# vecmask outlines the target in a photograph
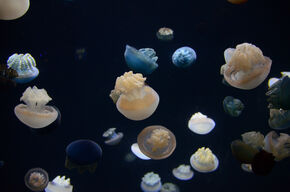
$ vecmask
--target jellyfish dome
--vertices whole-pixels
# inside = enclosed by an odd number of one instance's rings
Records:
[[[28,0],[0,0],[0,20],[12,20],[17,19],[23,16],[28,10],[30,5],[30,1]]]
[[[65,176],[59,177],[61,176],[57,176],[57,177],[52,180],[54,181],[49,182],[47,187],[45,188],[45,192],[71,192],[73,191],[73,187],[70,183],[70,178],[65,179]]]
[[[40,168],[32,168],[34,169],[30,169],[26,174],[24,178],[25,184],[29,189],[35,192],[39,192],[44,190],[47,186],[49,182],[49,180],[48,173],[44,170]]]
[[[109,128],[108,130],[103,133],[103,138],[104,136],[107,140],[106,139],[105,144],[110,145],[115,145],[119,144],[123,137],[123,133],[120,132],[118,133],[115,132],[116,128]]]
[[[14,54],[8,58],[7,63],[7,65],[8,67],[17,71],[18,75],[14,80],[17,83],[26,83],[31,81],[37,77],[39,73],[39,71],[36,67],[36,63],[34,59],[29,53],[23,54],[18,54],[16,53]]]
[[[195,133],[203,135],[207,134],[212,131],[215,126],[215,122],[211,119],[199,112],[194,114],[193,114],[189,121],[188,122],[188,128]]]
[[[142,153],[137,143],[135,143],[131,145],[131,149],[132,153],[138,157],[140,159],[144,160],[148,160],[152,159],[148,157]]]
[[[243,142],[246,144],[247,144],[256,149],[260,149],[259,150],[263,148],[264,146],[264,135],[259,132],[251,131],[252,132],[247,132],[241,135],[242,137]]]
[[[218,167],[219,163],[219,161],[209,148],[201,147],[203,148],[200,148],[191,156],[190,161],[191,166],[197,171],[203,173],[211,172],[215,171]]]
[[[171,41],[174,37],[174,33],[172,29],[165,27],[163,27],[159,29],[156,34],[157,38],[162,41]]]
[[[222,65],[220,72],[224,77],[225,80],[232,86],[236,88],[247,90],[254,89],[264,81],[269,74],[272,62],[271,59],[263,55],[262,51],[254,45],[248,43],[244,43],[236,46],[236,48],[229,48],[224,51],[224,55],[226,64]]]
[[[178,167],[173,169],[172,172],[175,177],[180,180],[189,180],[193,178],[194,174],[195,173],[191,170],[189,165],[185,165],[183,164],[179,166]]]
[[[154,172],[148,172],[150,173],[146,173],[142,179],[141,186],[141,188],[143,192],[159,192],[162,186],[161,180],[158,174],[152,173]]]
[[[231,116],[236,117],[238,117],[242,112],[244,108],[244,104],[241,102],[242,101],[231,96],[226,96],[223,101],[223,107],[225,112]]]
[[[240,140],[234,140],[231,144],[231,150],[234,157],[241,163],[247,164],[251,164],[253,161],[254,157],[259,151],[259,150],[247,144]]]
[[[164,183],[162,186],[161,190],[159,191],[162,192],[180,192],[180,191],[177,185],[176,185],[172,183]]]
[[[130,72],[126,72],[123,76],[118,77],[115,84],[115,89],[111,91],[110,97],[116,104],[118,111],[128,119],[137,121],[139,120],[143,120],[151,116],[155,111],[159,103],[159,95],[150,87],[144,84],[146,78],[144,78],[142,74],[138,73],[134,74],[131,70]]]
[[[175,66],[183,68],[189,67],[192,63],[194,63],[196,59],[197,58],[196,53],[192,48],[188,47],[185,46],[178,49],[173,53],[172,57],[172,61]]]
[[[269,126],[273,129],[280,130],[286,129],[290,127],[290,110],[276,109],[270,109],[270,116],[268,120],[268,122]]]

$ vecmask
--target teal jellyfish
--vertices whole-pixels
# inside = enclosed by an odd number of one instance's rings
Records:
[[[173,53],[172,57],[172,61],[174,65],[181,68],[185,68],[190,66],[191,64],[195,62],[197,57],[196,54],[196,52],[191,48],[186,46],[178,49]]]
[[[236,117],[238,117],[242,112],[244,108],[244,105],[241,100],[235,98],[231,96],[226,96],[223,101],[223,107],[225,112],[231,116]]]

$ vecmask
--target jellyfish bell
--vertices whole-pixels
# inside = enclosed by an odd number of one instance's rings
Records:
[[[174,37],[174,31],[172,29],[165,27],[163,27],[159,29],[156,34],[157,38],[162,41],[171,41]]]
[[[276,109],[270,109],[270,116],[268,120],[268,123],[271,128],[277,130],[281,130],[286,129],[290,127],[290,110]]]
[[[30,1],[28,0],[0,0],[0,20],[13,20],[22,17],[28,10],[30,5]]]
[[[207,134],[212,131],[215,126],[215,122],[210,118],[209,118],[205,115],[199,112],[198,112],[194,114],[193,114],[189,121],[188,122],[188,128],[195,133],[203,135]]]
[[[225,112],[231,116],[236,117],[240,116],[240,115],[242,112],[244,108],[244,104],[241,102],[242,101],[231,96],[226,96],[223,101],[223,107]]]
[[[103,133],[103,137],[107,138],[106,139],[105,144],[110,145],[115,145],[119,144],[123,137],[123,133],[121,132],[116,133],[116,131],[115,133],[116,128],[110,128]]]
[[[158,174],[156,174],[153,172],[148,172],[150,173],[146,173],[142,179],[141,186],[142,191],[145,192],[159,192],[161,189],[162,185],[161,180]]]
[[[270,173],[275,164],[275,158],[273,154],[268,152],[264,150],[260,150],[255,156],[252,163],[251,164],[253,173],[254,173],[257,175],[266,175]]]
[[[164,183],[162,186],[161,190],[159,191],[162,192],[180,192],[179,187],[176,185],[172,183]]]
[[[215,171],[218,168],[219,162],[218,158],[215,156],[209,148],[201,147],[203,148],[199,148],[190,158],[190,163],[194,170],[195,170],[202,173],[206,173]]]
[[[259,132],[251,131],[249,132],[247,132],[241,135],[242,137],[243,142],[248,145],[249,145],[255,149],[261,150],[264,146],[264,135]]]
[[[15,79],[18,75],[18,74],[16,70],[9,68],[8,67],[6,64],[0,64],[0,89],[3,90],[7,90],[11,89],[11,88],[16,86],[16,82],[12,80]]]
[[[47,186],[49,182],[49,179],[48,174],[44,169],[38,168],[32,168],[34,169],[30,169],[26,174],[24,178],[25,184],[29,189],[35,192],[39,192],[44,190]]]
[[[180,180],[189,180],[193,178],[194,174],[195,173],[191,170],[189,165],[185,165],[183,164],[179,166],[178,167],[173,169],[172,172],[174,176],[175,177]]]
[[[191,65],[195,62],[197,57],[196,54],[196,52],[191,48],[186,46],[178,49],[173,53],[172,58],[172,62],[175,66],[183,68],[189,67]]]
[[[135,143],[131,145],[131,149],[132,153],[140,159],[145,160],[150,160],[151,158],[143,154],[140,149],[138,145],[138,143]]]
[[[244,143],[243,141],[239,140],[234,140],[231,144],[231,150],[233,155],[240,163],[251,164],[253,161],[254,157],[259,151],[258,149],[254,148],[253,147],[249,145]]]
[[[70,178],[67,178],[66,180],[65,176],[59,177],[61,176],[58,176],[54,178],[53,181],[49,182],[46,188],[45,187],[45,192],[72,192],[73,188],[73,187],[70,183]]]

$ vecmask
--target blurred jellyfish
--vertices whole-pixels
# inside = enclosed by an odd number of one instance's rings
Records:
[[[257,175],[266,175],[270,173],[275,164],[274,158],[275,160],[275,158],[272,153],[270,153],[264,150],[261,150],[255,155],[252,164],[251,162],[252,171]]]
[[[164,183],[162,186],[161,190],[159,191],[162,192],[180,192],[180,191],[177,185],[176,185],[172,183]]]
[[[18,76],[14,78],[14,81],[17,83],[26,83],[31,81],[37,77],[39,73],[39,71],[36,66],[36,63],[34,59],[29,53],[23,54],[18,54],[16,53],[14,54],[8,58],[7,62],[7,66],[12,69],[16,70],[18,74]]]
[[[247,164],[251,164],[253,161],[254,157],[259,151],[258,149],[254,148],[251,146],[247,144],[246,144],[240,140],[234,140],[231,144],[231,150],[234,157],[241,163]]]
[[[159,103],[159,95],[150,87],[144,84],[146,78],[143,78],[142,74],[138,73],[134,74],[131,70],[130,72],[125,72],[124,75],[117,78],[116,81],[114,90],[112,90],[110,96],[115,103],[117,108],[120,113],[129,119],[137,121],[139,120],[143,120],[149,117],[153,114],[157,107]]]
[[[252,132],[247,132],[241,135],[242,137],[243,142],[248,145],[249,145],[254,148],[259,150],[263,148],[264,146],[264,135],[259,132],[251,131]]]
[[[269,79],[268,82],[268,88],[269,88],[284,77],[286,76],[290,77],[290,72],[284,72],[286,71],[282,72],[281,71],[281,76],[283,77],[279,78],[274,77]]]
[[[242,4],[247,2],[249,0],[227,0],[229,3],[234,4]]]
[[[34,169],[30,169],[26,174],[24,178],[25,184],[30,190],[37,192],[42,191],[47,187],[49,180],[48,173],[44,170],[40,168],[32,168]]]
[[[142,179],[141,186],[142,191],[145,192],[156,192],[160,191],[160,190],[162,186],[161,180],[158,174],[152,173],[154,172],[148,172],[150,173],[146,173]]]
[[[0,0],[0,20],[12,20],[17,19],[23,16],[28,10],[30,5],[30,1],[28,0]]]
[[[250,164],[246,164],[242,163],[241,166],[242,170],[246,171],[244,172],[248,172],[252,173],[253,172],[252,169],[252,165]]]
[[[116,133],[116,131],[115,133],[116,128],[109,128],[108,130],[103,133],[103,138],[104,136],[107,140],[106,139],[105,144],[110,145],[115,145],[119,144],[123,137],[123,133],[121,132]]]
[[[207,134],[212,131],[215,126],[215,122],[210,118],[209,118],[205,115],[199,112],[198,112],[194,114],[193,114],[189,121],[188,122],[188,128],[195,133],[203,135]]]
[[[160,28],[157,32],[156,35],[159,40],[166,41],[171,41],[174,37],[174,33],[172,29],[165,27]]]
[[[1,90],[6,89],[8,89],[12,87],[15,87],[16,85],[15,81],[13,81],[18,75],[17,71],[13,69],[9,68],[8,67],[8,66],[4,64],[0,64],[0,88]]]
[[[223,75],[225,80],[232,86],[241,89],[247,90],[255,88],[263,82],[269,74],[272,62],[271,59],[263,55],[262,51],[254,45],[247,43],[236,45],[236,49],[232,48],[229,48],[224,51],[224,55],[226,64],[222,65],[220,71],[221,75]]]
[[[158,58],[156,55],[156,52],[151,48],[143,48],[138,50],[133,47],[126,45],[126,49],[124,54],[125,60],[129,68],[136,72],[144,74],[151,74],[158,66],[158,64],[156,62]]]
[[[78,140],[74,141],[67,146],[66,149],[66,156],[65,167],[69,169],[77,168],[79,172],[79,173],[83,173],[86,169],[92,173],[94,172],[102,156],[102,150],[100,146],[96,143],[93,141],[89,140],[85,139],[87,140]]]
[[[127,153],[124,157],[124,159],[125,161],[130,163],[131,162],[135,161],[137,157],[136,158],[136,154],[135,156],[132,152]]]
[[[192,155],[190,159],[190,163],[193,168],[194,169],[199,172],[205,173],[214,171],[218,168],[219,162],[219,161],[209,148],[201,147],[203,148],[200,148]]]
[[[75,60],[80,61],[86,60],[85,59],[87,56],[87,52],[86,48],[82,47],[78,48],[76,48],[75,51]]]
[[[244,104],[241,102],[242,101],[231,96],[226,96],[223,101],[223,107],[225,112],[231,116],[236,117],[238,117],[242,112],[244,108]]]
[[[4,165],[4,161],[2,159],[0,162],[0,167],[1,169]]]
[[[290,110],[276,109],[270,109],[270,116],[268,120],[268,123],[270,127],[277,130],[281,130],[286,129],[290,127]]]
[[[138,157],[139,158],[143,160],[147,160],[152,159],[148,157],[141,152],[139,147],[137,143],[135,143],[131,145],[131,149],[132,153]]]
[[[137,139],[139,148],[140,148],[141,152],[152,159],[158,160],[160,159],[164,159],[168,157],[172,154],[176,147],[176,140],[174,134],[168,129],[163,126],[157,125],[153,125],[155,126],[149,126],[143,129],[139,134]]]
[[[174,176],[175,177],[180,180],[189,180],[193,178],[194,174],[195,173],[191,170],[189,165],[185,165],[183,164],[181,165],[180,165],[176,168],[173,169],[172,172]]]
[[[45,188],[45,192],[72,192],[73,188],[73,187],[70,183],[70,178],[65,179],[65,176],[59,177],[61,176],[57,176],[53,181],[49,182],[47,187]]]
[[[38,89],[35,85],[33,88],[29,87],[27,88],[20,99],[20,101],[24,101],[27,105],[21,104],[17,105],[14,110],[15,114],[20,121],[26,125],[32,128],[41,128],[45,127],[49,125],[56,120],[58,116],[58,112],[57,111],[54,107],[46,105],[50,100],[52,100],[48,95],[45,89]]]
[[[192,48],[188,47],[185,46],[178,49],[173,53],[172,57],[172,61],[175,66],[183,68],[189,67],[191,64],[195,62],[197,57],[196,54],[196,53]]]

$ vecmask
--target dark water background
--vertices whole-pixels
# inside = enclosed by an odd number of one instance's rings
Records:
[[[267,121],[269,117],[265,93],[267,89],[266,81],[254,90],[245,91],[226,86],[221,83],[222,78],[219,74],[220,65],[224,64],[223,51],[227,48],[245,42],[253,43],[263,51],[264,55],[270,57],[273,62],[269,77],[280,76],[280,71],[289,71],[289,50],[290,38],[289,33],[290,7],[283,1],[262,1],[250,0],[246,4],[238,6],[230,4],[225,0],[205,1],[186,0],[170,1],[111,0],[105,1],[79,0],[72,1],[56,0],[39,1],[31,0],[30,9],[24,17],[13,21],[0,21],[0,62],[6,63],[7,58],[14,53],[31,53],[36,60],[40,73],[39,77],[28,84],[17,86],[14,90],[0,92],[1,103],[0,108],[1,131],[0,136],[0,160],[5,160],[5,166],[0,169],[0,192],[24,192],[29,191],[25,186],[23,181],[26,171],[34,167],[41,167],[47,171],[51,179],[59,175],[69,176],[76,192],[140,192],[140,182],[143,175],[150,171],[158,172],[163,183],[168,182],[176,183],[183,192],[204,191],[289,191],[290,173],[289,159],[278,162],[269,176],[258,176],[242,171],[239,164],[231,155],[230,142],[239,138],[242,133],[249,131],[259,131],[264,134],[270,131]],[[146,82],[157,91],[160,97],[160,103],[155,113],[148,119],[138,122],[130,121],[120,114],[108,96],[114,85],[116,77],[128,70],[123,57],[126,43],[137,48],[150,47],[155,49],[159,58],[159,68],[148,77]],[[32,134],[29,128],[22,124],[15,116],[13,110],[26,87],[34,85],[44,88],[53,99],[50,104],[55,105],[60,109],[62,116],[61,126],[49,134],[43,135]],[[138,134],[144,127],[156,124],[164,125],[175,134],[177,141],[176,150],[168,159],[156,161],[145,161],[138,159],[131,163],[125,162],[124,157],[130,150],[131,144],[135,142]],[[70,142],[82,138],[92,139],[100,144],[103,149],[102,161],[94,174],[87,173],[80,175],[75,170],[69,171],[64,167],[65,155],[65,148]],[[189,164],[189,157],[201,146],[209,147],[221,161],[217,171],[206,174],[195,172],[195,177],[189,181],[179,181],[172,176],[171,170],[181,164]],[[203,136],[195,134],[187,128],[187,122],[191,115],[199,111],[216,120],[216,127],[210,134]],[[171,62],[171,56],[176,49],[183,46],[189,46],[196,50],[197,62],[189,68],[183,70],[175,67]],[[236,119],[224,113],[222,106],[222,98],[229,95],[242,99],[246,107],[241,116]],[[114,147],[104,145],[102,134],[108,127],[116,127],[126,135],[121,143]],[[155,36],[157,29],[165,26],[172,28],[175,33],[175,39],[169,43],[159,42]],[[75,48],[85,47],[87,51],[87,59],[81,62],[75,61]],[[289,129],[282,132],[289,133]]]

